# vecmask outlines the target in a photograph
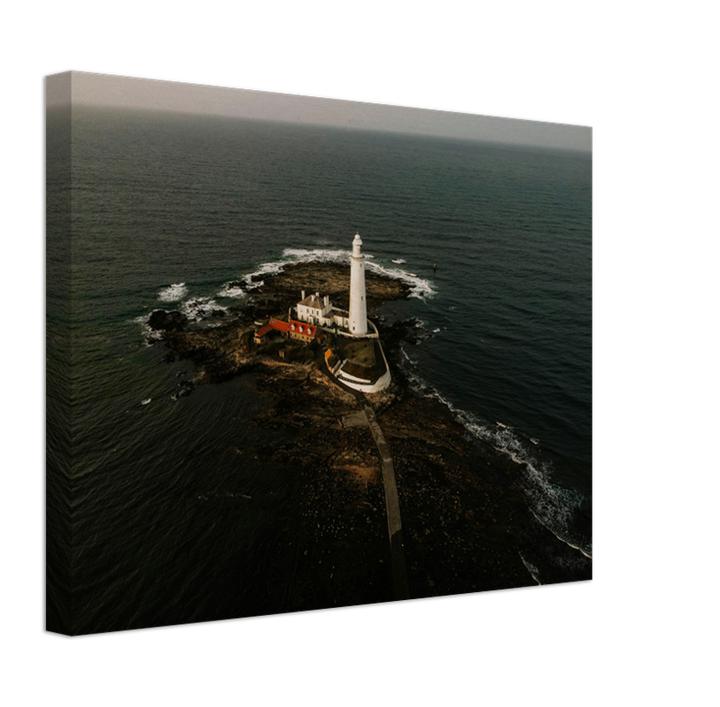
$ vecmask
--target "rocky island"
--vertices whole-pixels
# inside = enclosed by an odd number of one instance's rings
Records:
[[[409,598],[434,596],[587,579],[591,577],[591,561],[578,561],[578,552],[557,539],[532,513],[521,484],[521,465],[469,434],[445,404],[412,389],[399,363],[401,343],[415,337],[415,321],[388,323],[375,318],[392,377],[390,386],[378,394],[364,394],[344,389],[327,373],[320,344],[256,343],[253,336],[258,324],[295,306],[300,290],[322,291],[345,308],[348,303],[348,266],[324,262],[287,265],[282,272],[232,286],[250,290],[246,303],[208,328],[191,324],[181,312],[155,311],[148,321],[168,350],[167,356],[190,359],[195,365],[194,379],[179,392],[188,395],[194,385],[217,383],[239,375],[251,375],[268,405],[250,424],[278,433],[257,452],[267,463],[285,469],[290,503],[265,552],[262,601],[250,613],[272,613],[387,601],[395,599],[381,457],[368,425],[348,423],[367,406],[372,410],[392,456],[402,523]],[[368,314],[374,314],[383,302],[407,298],[410,288],[399,280],[368,271],[365,282]]]

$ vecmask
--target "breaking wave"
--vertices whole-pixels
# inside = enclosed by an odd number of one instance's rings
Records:
[[[408,272],[399,268],[388,268],[375,263],[366,263],[366,268],[368,269],[401,281],[408,285],[410,289],[409,297],[413,298],[428,299],[435,295],[436,291],[430,282],[421,278],[414,273]]]
[[[199,297],[190,299],[184,302],[181,307],[181,311],[192,321],[198,321],[207,317],[212,316],[214,312],[227,312],[227,308],[218,304],[214,299]]]
[[[288,248],[283,251],[283,258],[292,258],[298,262],[349,262],[350,255],[350,251],[339,249],[315,249],[311,250],[305,249],[296,249]]]
[[[188,289],[185,283],[178,283],[172,284],[160,290],[158,294],[158,300],[165,302],[172,302],[180,300],[188,294]]]
[[[264,284],[264,282],[261,278],[266,275],[274,275],[282,272],[287,262],[277,261],[273,262],[262,263],[256,270],[241,277],[246,284],[246,291],[256,289]]]
[[[287,265],[298,263],[325,262],[350,263],[350,251],[339,249],[307,249],[285,248],[279,260],[260,263],[255,270],[227,283],[216,293],[215,297],[231,299],[240,299],[264,284],[264,276],[280,274]],[[369,260],[375,257],[371,254],[366,254],[366,269],[406,282],[410,289],[410,297],[422,298],[432,296],[435,292],[430,283],[412,274],[397,268],[387,268]],[[182,302],[179,308],[191,321],[197,322],[222,312],[227,313],[228,309],[209,297],[193,297]],[[185,282],[168,285],[158,292],[158,299],[163,302],[179,302],[187,296],[188,290]],[[147,324],[147,315],[137,322]]]
[[[449,405],[458,418],[470,432],[479,439],[488,443],[495,449],[509,457],[523,468],[523,487],[535,519],[564,543],[591,559],[592,555],[592,545],[573,538],[570,529],[575,511],[584,499],[579,492],[562,487],[551,481],[552,467],[549,463],[539,461],[528,447],[519,433],[507,426],[497,423],[493,424],[480,422],[470,414],[456,409]]]
[[[281,260],[263,263],[253,272],[242,277],[248,291],[261,286],[263,282],[262,277],[266,275],[272,275],[282,272],[287,265],[298,263],[325,262],[345,263],[350,264],[350,251],[339,249],[305,249],[287,248],[283,250]],[[435,295],[436,291],[430,282],[421,278],[415,274],[396,267],[386,267],[378,263],[369,261],[375,256],[365,253],[366,261],[365,265],[367,270],[404,282],[410,289],[409,298],[429,298]]]
[[[247,294],[244,288],[241,287],[234,284],[228,283],[221,290],[216,293],[218,297],[234,299],[239,299],[243,297]]]
[[[537,441],[523,435],[508,425],[498,422],[493,423],[481,420],[473,414],[458,408],[422,379],[417,371],[418,363],[407,352],[402,344],[401,351],[404,359],[401,363],[403,370],[408,377],[411,389],[424,396],[435,398],[445,405],[470,434],[493,447],[497,451],[515,462],[522,470],[524,492],[533,516],[560,541],[592,560],[592,545],[590,540],[585,541],[574,537],[571,529],[575,513],[583,501],[583,496],[579,492],[559,486],[551,480],[553,473],[551,463],[538,460],[533,448]]]

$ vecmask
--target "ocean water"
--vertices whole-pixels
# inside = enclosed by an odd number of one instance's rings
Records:
[[[155,308],[181,309],[198,321],[247,297],[227,284],[255,273],[271,273],[296,260],[346,260],[355,231],[361,233],[369,265],[404,279],[414,287],[411,300],[383,305],[382,317],[419,320],[420,344],[404,346],[404,366],[417,387],[446,401],[469,432],[522,463],[527,501],[537,519],[580,554],[591,556],[592,444],[592,380],[591,155],[583,153],[255,121],[75,107],[72,114],[48,114],[48,213],[56,213],[70,198],[73,218],[48,229],[48,527],[69,508],[71,523],[48,539],[48,627],[72,624],[78,634],[265,613],[273,609],[252,579],[263,575],[264,554],[286,502],[281,470],[258,465],[252,452],[264,433],[244,423],[264,406],[249,376],[195,389],[191,396],[172,399],[193,368],[186,362],[164,363],[164,349],[147,345],[147,317]],[[70,174],[71,191],[53,187],[53,176]],[[72,120],[71,150],[61,148]],[[69,498],[53,479],[68,478]],[[76,596],[72,617],[66,597]],[[62,463],[71,448],[73,466]]]

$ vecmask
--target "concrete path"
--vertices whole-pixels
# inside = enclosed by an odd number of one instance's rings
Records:
[[[368,421],[364,410],[359,412],[358,412],[347,415],[342,418],[342,424],[343,428],[348,428],[362,426],[368,426]]]
[[[393,575],[394,595],[397,600],[409,598],[409,592],[403,534],[396,480],[392,458],[383,434],[374,412],[371,407],[367,406],[363,409],[371,431],[375,440],[381,459],[385,496],[389,538],[390,538]]]
[[[359,402],[363,404],[363,411],[345,416],[342,421],[343,427],[347,428],[366,424],[370,429],[380,454],[384,487],[389,539],[390,539],[394,594],[396,600],[409,599],[409,587],[407,577],[406,562],[398,493],[392,458],[380,426],[373,411],[362,392],[350,388],[340,381],[329,371],[319,346],[315,354],[320,371],[341,388],[354,395]]]

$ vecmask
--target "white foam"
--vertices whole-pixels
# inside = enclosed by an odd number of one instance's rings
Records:
[[[528,561],[523,557],[521,553],[518,553],[523,563],[533,579],[538,585],[542,585],[539,579],[539,571],[537,567]]]
[[[497,451],[513,460],[523,471],[523,487],[530,506],[530,510],[539,522],[561,541],[592,560],[591,544],[573,540],[570,535],[569,526],[575,508],[579,506],[582,500],[581,493],[561,487],[551,482],[552,470],[549,464],[541,463],[531,454],[529,449],[513,431],[511,427],[502,423],[488,424],[481,422],[471,414],[457,408],[437,391],[426,384],[415,371],[417,363],[410,357],[401,344],[401,351],[407,363],[403,368],[414,391],[438,400],[447,406],[463,426],[478,439],[489,444]]]
[[[227,312],[227,308],[218,304],[214,299],[199,297],[193,298],[183,302],[181,309],[188,319],[194,321],[198,321],[211,315],[215,311],[220,311]]]
[[[244,276],[248,291],[263,285],[262,281],[253,281],[253,278],[260,278],[264,275],[272,275],[282,272],[287,265],[296,263],[325,262],[349,263],[350,257],[350,251],[338,249],[308,249],[286,248],[282,254],[282,260],[263,263],[254,272]],[[375,262],[366,262],[367,269],[390,278],[402,281],[408,285],[410,289],[409,298],[430,298],[436,293],[430,282],[399,268],[387,268]],[[365,253],[366,259],[373,259],[374,255]]]
[[[148,347],[152,346],[154,342],[162,340],[162,332],[152,329],[149,325],[149,320],[152,312],[148,312],[133,319],[132,321],[137,324],[140,324],[145,334],[145,346]]]
[[[297,261],[308,262],[336,261],[338,262],[349,261],[350,255],[350,251],[335,249],[296,249],[288,248],[283,251],[283,258],[293,258]]]
[[[244,275],[242,279],[246,284],[246,291],[250,291],[259,288],[264,284],[264,280],[260,279],[265,275],[274,275],[282,272],[287,262],[277,261],[273,262],[262,263],[254,272]]]
[[[436,294],[430,282],[419,277],[416,274],[408,272],[399,268],[387,268],[375,263],[367,263],[366,267],[370,270],[389,277],[402,281],[410,287],[410,292],[409,297],[424,299],[429,298]]]
[[[146,405],[150,403],[152,399],[153,398],[149,398],[142,401],[141,400],[141,405]]]
[[[238,286],[231,286],[227,283],[223,288],[223,289],[217,292],[217,296],[225,298],[239,299],[247,295],[246,291],[242,288]]]
[[[188,289],[183,281],[183,283],[178,283],[172,284],[158,292],[158,300],[165,302],[172,302],[180,300],[187,295]]]
[[[392,262],[396,264],[401,264],[407,262],[403,259],[393,259]]]
[[[418,363],[408,355],[405,349],[404,343],[401,343],[400,350],[409,366],[403,366],[404,371],[409,380],[411,390],[422,395],[428,395],[428,388],[424,382],[416,372],[415,367]]]
[[[512,433],[509,428],[497,426],[494,428],[476,421],[467,413],[458,410],[454,410],[456,414],[463,423],[466,428],[474,434],[477,438],[490,444],[493,448],[509,457],[515,462],[520,465],[530,464],[531,460],[526,455],[519,438]]]
[[[418,360],[411,358],[403,349],[402,352],[405,358],[408,362],[414,366],[418,364]],[[422,383],[421,382],[418,376],[417,381],[418,383]]]
[[[532,502],[531,511],[535,518],[559,540],[592,560],[595,553],[592,541],[584,543],[569,536],[568,525],[572,508],[580,504],[582,499],[578,493],[555,485],[549,482],[546,476],[541,474],[534,467],[528,466],[528,471],[532,478],[531,486],[525,488]]]

